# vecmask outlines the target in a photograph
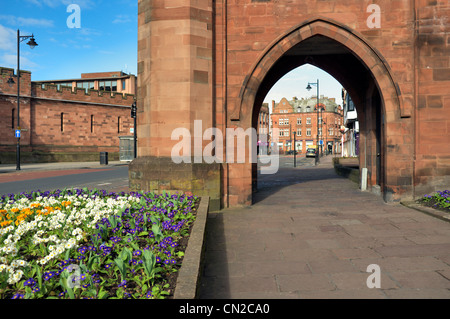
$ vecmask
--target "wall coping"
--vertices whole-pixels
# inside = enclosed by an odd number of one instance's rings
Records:
[[[192,228],[188,243],[182,263],[182,265],[179,271],[174,294],[174,299],[193,299],[197,298],[201,272],[203,264],[204,242],[206,224],[209,207],[209,196],[203,196],[198,209],[196,219]]]

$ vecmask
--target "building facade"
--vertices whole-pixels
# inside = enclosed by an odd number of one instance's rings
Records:
[[[285,98],[282,98],[279,103],[272,102],[272,109],[271,120],[272,134],[277,134],[278,139],[277,146],[280,154],[286,153],[295,149],[299,154],[305,154],[308,147],[315,147],[319,143],[319,152],[324,153],[339,152],[340,148],[341,137],[340,128],[343,123],[343,114],[342,107],[337,104],[334,98],[327,98],[322,95],[319,99],[319,108],[317,108],[317,96],[306,99],[299,99],[296,97],[289,101]]]
[[[135,88],[136,77],[119,72],[99,74],[85,74],[79,79],[47,81],[37,82],[31,80],[31,73],[21,70],[20,77],[20,113],[18,114],[17,101],[17,79],[13,69],[5,68],[0,68],[0,163],[16,163],[16,148],[18,139],[14,136],[17,129],[21,131],[20,144],[21,154],[21,162],[76,161],[99,161],[99,152],[108,152],[109,160],[119,160],[120,136],[132,136],[132,130],[134,125],[130,110],[136,95],[121,92],[133,92]],[[101,83],[109,83],[111,90],[101,88]],[[94,83],[94,89],[90,86],[85,86],[85,82]],[[117,89],[112,87],[112,83],[117,83]],[[17,121],[18,115],[20,118],[20,129]]]
[[[343,102],[343,127],[341,128],[342,132],[342,151],[341,156],[346,157],[355,157],[359,156],[359,122],[357,116],[357,112],[353,101],[347,91],[344,89],[342,90]]]
[[[267,103],[263,103],[260,112],[258,116],[257,135],[258,136],[257,141],[257,154],[262,155],[266,155],[269,153],[270,137],[270,133],[269,135],[270,129],[269,127],[270,123],[270,119],[269,106]]]
[[[357,110],[360,127],[360,170],[367,169],[367,189],[379,192],[386,201],[412,200],[435,190],[446,189],[450,182],[450,125],[450,79],[448,18],[450,13],[449,1],[437,0],[396,1],[388,0],[367,1],[355,0],[301,0],[183,1],[169,7],[166,0],[138,0],[138,157],[130,166],[130,188],[135,190],[186,191],[210,197],[211,207],[229,207],[251,204],[258,172],[250,160],[245,163],[230,162],[207,165],[193,161],[189,164],[175,166],[170,155],[176,142],[171,139],[173,130],[180,127],[194,133],[194,121],[201,120],[205,127],[214,127],[223,132],[228,128],[245,130],[255,128],[260,108],[272,86],[287,73],[307,63],[323,69],[341,83],[349,92]],[[212,141],[204,141],[205,148]]]

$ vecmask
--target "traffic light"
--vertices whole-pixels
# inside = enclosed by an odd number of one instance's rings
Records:
[[[132,118],[136,118],[136,102],[134,102],[131,107],[131,116]]]

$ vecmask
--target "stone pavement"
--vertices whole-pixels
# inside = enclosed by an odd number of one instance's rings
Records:
[[[450,298],[450,223],[397,204],[388,204],[374,194],[360,191],[355,183],[336,175],[329,156],[322,159],[318,167],[281,168],[278,174],[271,176],[260,176],[256,202],[252,207],[228,209],[209,215],[207,223],[205,261],[199,293],[200,298],[281,298],[324,298],[328,299],[349,298],[392,298]],[[368,265],[379,265],[381,272],[381,288],[368,289],[366,281],[371,274],[367,272]]]
[[[16,170],[16,164],[0,164],[0,183],[4,183],[30,180],[44,178],[96,172],[113,169],[114,167],[128,165],[128,162],[122,161],[109,161],[107,166],[99,163],[100,162],[64,162],[42,163],[21,163],[21,170]],[[112,192],[130,191],[127,179],[124,183],[124,181],[119,179],[115,180],[112,180],[102,186],[97,186],[93,183],[85,185],[82,187],[95,188],[100,188]]]
[[[124,165],[128,162],[116,161],[109,161],[107,165],[103,165],[98,162],[90,162],[63,162],[41,163],[21,163],[20,166],[21,170],[17,171],[16,168],[16,164],[0,164],[0,174],[8,174],[12,173],[17,174],[22,174],[30,172],[43,171],[66,170],[74,169],[93,168],[99,168],[97,169],[106,168],[109,166]]]

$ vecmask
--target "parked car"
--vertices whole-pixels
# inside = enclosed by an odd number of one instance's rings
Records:
[[[315,157],[316,155],[316,149],[314,148],[308,148],[306,152],[306,157]]]
[[[298,151],[290,150],[286,152],[286,155],[294,155],[294,151],[296,155],[297,153],[298,155]]]

